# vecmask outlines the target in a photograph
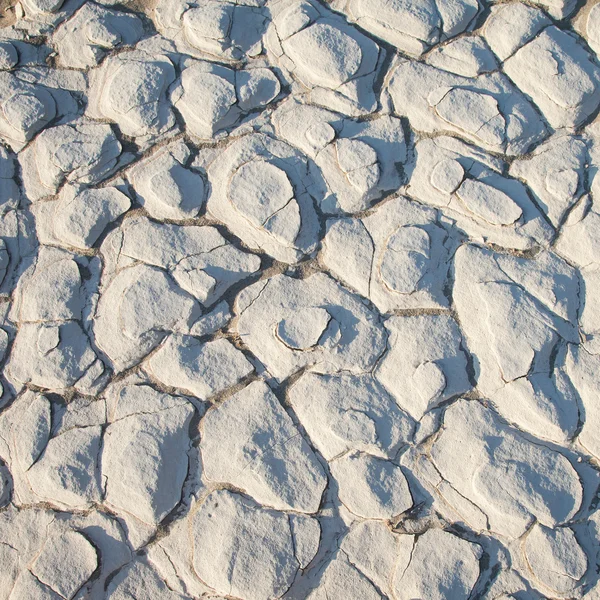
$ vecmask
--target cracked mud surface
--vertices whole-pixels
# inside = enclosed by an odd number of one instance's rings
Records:
[[[490,2],[486,0],[22,0],[0,4],[0,600],[275,600],[505,600],[600,599],[600,3],[556,0]]]

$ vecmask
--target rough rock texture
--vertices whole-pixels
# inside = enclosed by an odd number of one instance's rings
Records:
[[[0,413],[0,600],[600,600],[600,1],[563,0],[0,0]]]

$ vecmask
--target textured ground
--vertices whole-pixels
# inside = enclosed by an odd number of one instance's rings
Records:
[[[0,59],[0,600],[174,600],[240,598],[246,600],[414,600],[600,598],[600,174],[600,4],[560,0],[489,3],[485,0],[124,0],[1,0]]]

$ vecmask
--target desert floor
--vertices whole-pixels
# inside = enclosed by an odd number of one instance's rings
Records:
[[[96,0],[0,0],[0,600],[275,600],[495,600],[600,599],[600,3],[569,0]]]

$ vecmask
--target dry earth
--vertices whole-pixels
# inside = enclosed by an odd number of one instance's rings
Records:
[[[193,599],[318,600],[600,599],[600,124],[600,3],[557,0],[490,2],[483,0],[96,0],[0,0],[0,600],[189,600]]]

